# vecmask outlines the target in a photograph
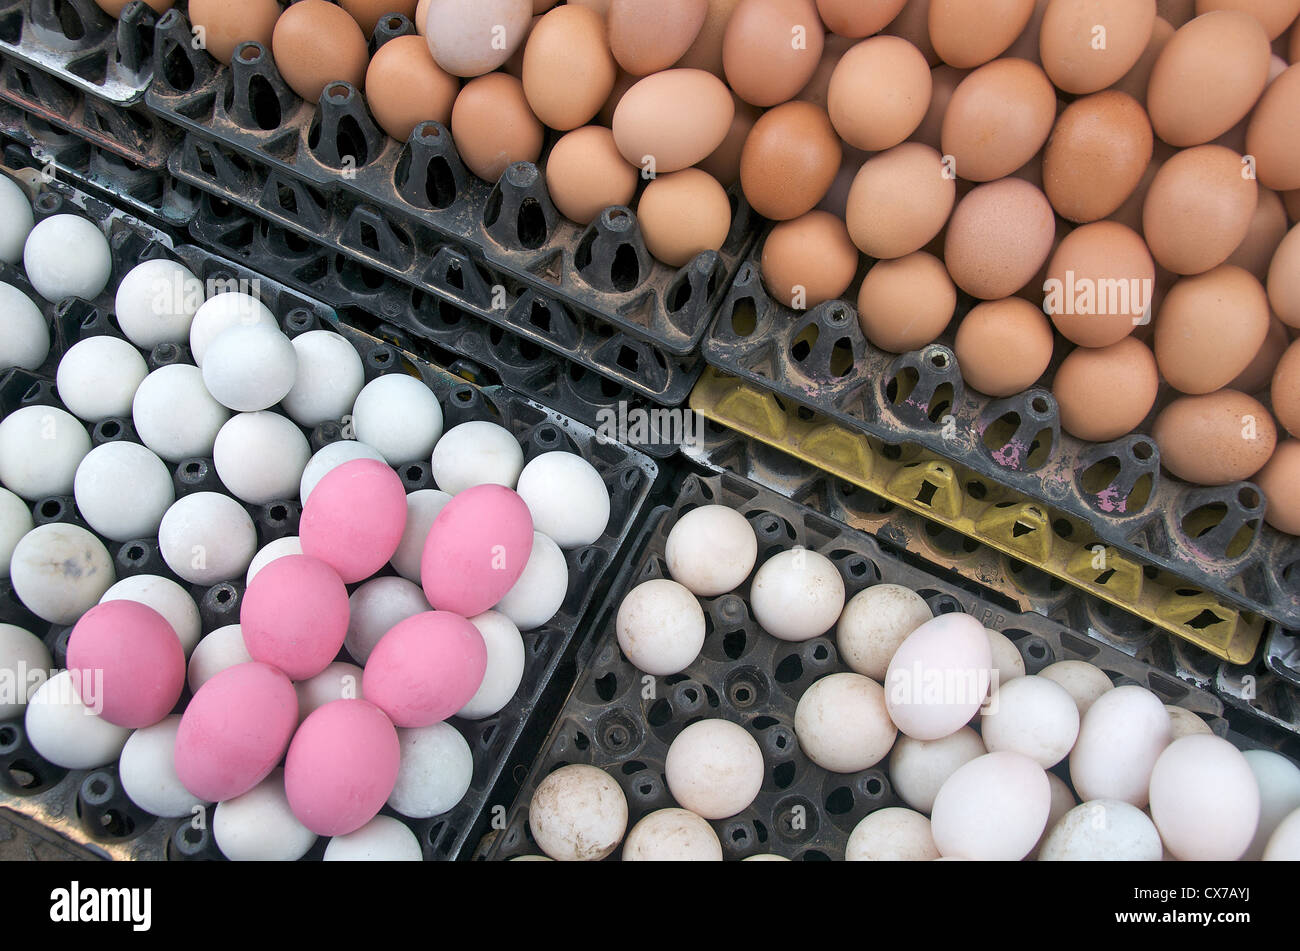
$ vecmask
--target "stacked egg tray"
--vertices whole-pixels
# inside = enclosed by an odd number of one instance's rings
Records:
[[[530,762],[575,674],[572,657],[581,639],[582,621],[641,516],[658,475],[658,464],[632,449],[599,440],[591,429],[501,387],[482,389],[363,332],[339,323],[333,310],[249,269],[192,246],[171,247],[169,239],[93,199],[55,191],[44,193],[36,203],[37,219],[66,211],[91,216],[109,235],[116,278],[140,261],[163,255],[181,262],[210,287],[252,287],[291,337],[323,326],[347,336],[362,356],[368,379],[388,372],[417,374],[438,396],[448,428],[469,420],[486,419],[511,429],[524,448],[525,459],[556,450],[581,453],[599,471],[611,495],[611,518],[606,532],[592,545],[565,553],[569,566],[568,596],[554,619],[526,635],[527,654],[522,682],[513,701],[494,716],[478,721],[452,719],[473,750],[475,765],[471,789],[453,811],[418,822],[387,812],[411,824],[429,859],[458,859],[486,830],[494,801],[503,809],[513,795],[513,766]],[[113,767],[69,772],[44,762],[25,740],[21,721],[0,723],[0,806],[29,817],[104,856],[119,859],[219,859],[210,831],[211,808],[202,829],[185,820],[159,819],[142,812],[122,793]],[[120,335],[110,315],[111,295],[96,301],[69,300],[49,309],[55,354],[40,374],[12,369],[0,377],[0,416],[31,404],[59,405],[51,374],[61,353],[84,336],[103,333]],[[192,591],[200,607],[204,633],[238,621],[243,584],[234,581]],[[7,582],[0,590],[0,621],[44,631],[57,665],[65,659],[69,627],[44,625],[22,607]],[[119,578],[142,573],[170,575],[154,538],[112,546]],[[295,499],[251,508],[261,545],[295,531],[300,507]],[[174,478],[178,495],[221,488],[211,459],[189,459],[177,464]],[[81,521],[71,497],[37,500],[34,521]],[[134,437],[129,419],[103,421],[95,427],[93,442]],[[398,471],[408,491],[434,486],[429,465],[405,465]],[[341,427],[326,423],[309,434],[313,450],[341,437]],[[162,345],[149,356],[150,367],[185,359],[181,348]],[[0,266],[0,278],[31,291],[16,268]],[[320,858],[322,842],[308,856]]]
[[[584,671],[506,818],[506,827],[481,843],[476,857],[494,860],[540,853],[527,827],[528,806],[538,783],[557,767],[577,763],[600,767],[618,781],[628,800],[628,828],[649,812],[674,805],[664,778],[666,753],[673,738],[690,723],[705,717],[729,719],[750,731],[763,753],[766,772],[763,789],[750,807],[733,818],[712,823],[728,860],[770,852],[798,860],[842,859],[850,831],[870,812],[899,803],[883,764],[854,774],[834,774],[815,765],[801,752],[793,726],[798,697],[818,678],[848,669],[839,659],[832,634],[797,643],[781,641],[763,632],[747,606],[748,581],[733,593],[701,600],[706,618],[706,638],[700,656],[680,674],[656,679],[642,674],[621,655],[614,626],[617,607],[628,590],[644,581],[668,577],[665,555],[666,536],[682,515],[703,504],[722,504],[743,513],[759,536],[758,564],[776,552],[800,545],[830,557],[843,575],[847,598],[873,583],[896,583],[918,591],[936,615],[963,610],[1015,642],[1030,674],[1063,659],[1085,660],[1101,668],[1117,683],[1136,683],[1200,716],[1221,737],[1230,731],[1219,699],[1209,693],[1038,614],[1015,612],[885,551],[874,538],[732,473],[687,477],[673,506],[654,510],[638,556],[623,569],[605,605]]]
[[[464,168],[447,129],[435,122],[418,124],[405,144],[391,139],[372,120],[359,90],[345,82],[329,84],[317,104],[302,101],[282,81],[267,50],[255,42],[239,46],[228,69],[192,47],[185,17],[175,8],[160,17],[154,42],[155,77],[145,99],[157,114],[187,133],[167,164],[176,178],[247,208],[601,374],[663,406],[683,404],[703,366],[697,346],[754,236],[754,217],[734,187],[732,229],[720,252],[703,252],[682,269],[655,262],[646,249],[632,211],[613,205],[585,230],[561,216],[548,196],[543,173],[535,163],[513,164],[494,185],[479,180]],[[379,22],[371,47],[415,31],[407,18],[395,15]]]
[[[1263,524],[1264,498],[1255,486],[1192,487],[1162,475],[1156,443],[1139,432],[1105,444],[1085,443],[1062,432],[1052,392],[1038,386],[1004,399],[985,398],[965,386],[952,348],[940,342],[900,356],[877,350],[864,339],[853,307],[844,300],[828,301],[801,314],[773,300],[762,285],[758,250],[741,266],[702,348],[710,365],[691,397],[692,409],[758,440],[766,442],[1043,570],[1165,628],[1225,660],[1241,665],[1254,657],[1268,619],[1300,627],[1300,540]]]

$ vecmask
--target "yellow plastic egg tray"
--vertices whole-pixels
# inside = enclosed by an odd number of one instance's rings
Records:
[[[906,444],[897,458],[891,458],[880,441],[855,432],[805,408],[786,408],[774,394],[709,367],[697,383],[690,398],[690,408],[710,420],[773,447],[1043,571],[1146,620],[1234,665],[1251,662],[1268,623],[1261,616],[1241,609],[1174,576],[1098,542],[1086,522],[1019,495],[954,462],[916,446]]]

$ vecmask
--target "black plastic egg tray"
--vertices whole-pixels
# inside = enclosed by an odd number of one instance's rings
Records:
[[[762,284],[758,246],[739,270],[704,344],[705,360],[727,374],[836,423],[890,447],[919,446],[1051,510],[1051,522],[1090,532],[1101,542],[1243,608],[1291,627],[1300,627],[1300,540],[1265,525],[1263,493],[1248,482],[1219,487],[1194,487],[1163,474],[1155,441],[1140,431],[1102,445],[1076,439],[1061,431],[1057,405],[1049,389],[1039,385],[1007,398],[989,399],[966,387],[952,347],[941,341],[899,356],[878,350],[864,339],[853,304],[840,298],[799,313],[773,300]],[[964,296],[959,314],[974,304]]]
[[[245,281],[275,313],[290,336],[323,326],[346,335],[363,357],[368,379],[389,372],[416,373],[440,397],[447,428],[476,418],[499,422],[519,438],[527,460],[545,451],[579,452],[599,470],[611,495],[611,519],[605,534],[593,545],[565,553],[570,569],[568,596],[554,619],[526,636],[527,656],[524,677],[515,699],[498,714],[480,721],[453,720],[474,751],[475,771],[471,789],[452,811],[429,820],[409,821],[429,859],[458,859],[486,830],[492,804],[509,802],[516,782],[510,767],[529,763],[575,673],[572,658],[589,604],[609,582],[610,571],[643,511],[659,469],[652,460],[624,446],[599,442],[591,429],[501,387],[481,389],[365,333],[338,323],[333,310],[253,271],[191,246],[172,249],[162,235],[119,218],[106,218],[118,272],[160,254],[180,261],[206,282]],[[108,857],[142,859],[220,858],[208,831],[181,820],[160,820],[141,812],[121,792],[112,766],[90,771],[66,771],[42,762],[26,742],[20,720],[0,725],[0,805],[29,816]],[[84,336],[118,332],[106,305],[74,300],[56,308],[54,334],[56,356]],[[59,404],[50,377],[13,369],[0,377],[0,413],[34,403]],[[237,621],[243,584],[237,580],[194,591],[206,632]],[[115,552],[119,577],[142,573],[169,575],[154,538],[108,546]],[[0,586],[0,620],[44,631],[57,663],[64,659],[69,628],[42,624],[25,611],[8,585]],[[295,532],[300,509],[295,499],[250,508],[262,543]],[[178,494],[221,488],[211,459],[182,460],[174,471]],[[34,508],[36,522],[81,520],[70,497],[38,500]],[[434,486],[428,463],[416,463],[398,470],[408,491]],[[95,440],[134,438],[129,419],[106,421],[95,427]],[[163,345],[150,354],[150,366],[186,360],[183,348]],[[342,436],[339,426],[326,423],[310,433],[313,450]],[[37,215],[80,209],[87,203],[81,195],[82,205],[49,202]],[[319,858],[322,842],[308,856]]]
[[[769,852],[797,860],[841,859],[851,830],[870,812],[898,803],[884,764],[855,774],[834,774],[813,764],[801,751],[793,727],[798,698],[818,678],[848,669],[838,660],[833,634],[798,643],[779,641],[760,629],[747,608],[748,581],[733,593],[703,600],[707,636],[699,658],[680,674],[654,679],[652,692],[645,677],[622,656],[612,622],[626,591],[647,580],[668,577],[664,553],[668,533],[682,515],[703,504],[723,504],[745,514],[759,537],[758,565],[774,553],[799,545],[828,556],[841,571],[849,598],[865,587],[881,582],[901,584],[919,592],[936,614],[964,611],[1015,642],[1031,674],[1058,660],[1081,659],[1099,666],[1117,683],[1137,682],[1167,702],[1194,711],[1221,737],[1229,731],[1220,701],[1212,694],[1038,614],[1014,612],[884,550],[873,538],[732,473],[687,477],[674,504],[654,511],[639,554],[623,569],[605,605],[580,678],[506,820],[506,828],[482,843],[476,857],[495,860],[540,853],[528,830],[527,815],[532,793],[547,774],[564,765],[580,763],[603,768],[620,783],[629,803],[629,828],[648,812],[674,805],[664,777],[665,756],[674,736],[700,718],[726,718],[749,729],[764,753],[765,783],[753,805],[735,817],[712,823],[728,860]]]
[[[564,218],[552,205],[541,170],[531,162],[510,166],[495,185],[481,181],[465,169],[445,128],[430,121],[417,126],[405,144],[389,138],[371,118],[360,91],[345,82],[329,85],[318,103],[304,103],[282,81],[267,50],[254,42],[239,47],[228,69],[189,45],[189,27],[179,10],[161,16],[154,43],[155,79],[146,96],[150,108],[188,134],[168,163],[177,178],[256,212],[612,378],[660,403],[671,406],[683,402],[702,365],[696,350],[733,274],[752,242],[754,217],[734,188],[732,231],[720,252],[704,252],[683,268],[666,267],[649,256],[632,211],[615,205],[585,230]],[[415,31],[408,19],[397,15],[378,24],[372,46]]]

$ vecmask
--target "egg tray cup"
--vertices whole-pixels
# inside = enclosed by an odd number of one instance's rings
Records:
[[[160,18],[155,45],[158,75],[146,98],[152,108],[189,133],[169,164],[176,176],[335,247],[609,375],[667,406],[682,402],[700,366],[694,354],[733,272],[753,241],[752,215],[734,187],[732,229],[720,252],[704,252],[680,270],[657,262],[647,252],[632,211],[612,206],[585,229],[563,218],[551,203],[540,168],[531,162],[510,166],[495,185],[479,180],[464,168],[447,129],[431,121],[417,126],[405,144],[391,139],[371,119],[359,90],[344,81],[327,86],[317,104],[301,101],[282,81],[267,50],[254,42],[240,46],[227,70],[187,45],[184,18],[174,10]],[[379,23],[372,46],[415,31],[408,19],[394,16]],[[539,297],[556,307],[554,313],[539,319],[532,302]]]
[[[224,256],[244,262],[332,305],[345,323],[371,333],[481,385],[500,383],[589,426],[617,435],[609,421],[638,414],[652,423],[647,441],[624,441],[653,458],[666,459],[677,453],[678,444],[657,429],[654,403],[625,386],[494,324],[486,323],[454,304],[376,270],[344,254],[331,250],[228,202],[205,194],[189,230],[193,241]]]
[[[1136,683],[1197,714],[1221,737],[1229,731],[1220,701],[1211,694],[1038,614],[1013,612],[968,589],[885,551],[872,537],[730,472],[712,476],[688,475],[673,506],[654,510],[639,553],[622,571],[601,612],[598,630],[582,675],[507,816],[505,829],[481,845],[476,857],[494,860],[539,853],[527,825],[528,806],[536,786],[554,769],[577,762],[602,768],[618,781],[629,801],[628,829],[649,812],[675,805],[663,774],[668,745],[689,724],[703,718],[723,718],[744,726],[758,743],[765,761],[764,786],[751,806],[733,818],[712,822],[727,860],[771,852],[798,860],[842,859],[850,832],[869,812],[902,803],[894,793],[885,762],[853,774],[835,774],[815,765],[801,751],[793,726],[798,699],[816,679],[849,669],[839,660],[833,633],[802,642],[780,641],[760,629],[748,608],[749,579],[730,595],[700,599],[706,618],[706,639],[699,657],[680,674],[659,678],[645,676],[622,656],[613,625],[620,602],[629,589],[648,580],[669,577],[664,554],[668,532],[685,513],[704,504],[723,504],[746,516],[759,538],[758,565],[777,552],[800,545],[831,558],[844,578],[847,598],[875,583],[899,583],[921,594],[936,615],[962,611],[1013,640],[1032,674],[1059,660],[1083,659],[1103,669],[1117,683]]]

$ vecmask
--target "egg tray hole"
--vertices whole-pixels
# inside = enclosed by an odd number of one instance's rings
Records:
[[[876,583],[897,583],[924,594],[935,615],[960,610],[1013,639],[1032,672],[1060,659],[1088,660],[1116,679],[1127,678],[1198,714],[1221,736],[1228,730],[1221,702],[1211,694],[1036,613],[1019,613],[967,589],[967,582],[951,571],[938,574],[886,552],[875,539],[731,472],[711,476],[687,475],[673,503],[653,510],[633,558],[622,568],[596,621],[596,637],[578,661],[583,671],[507,817],[507,827],[481,848],[476,858],[498,860],[540,852],[528,829],[527,813],[532,794],[544,777],[564,764],[583,763],[604,769],[621,784],[629,804],[629,828],[648,812],[674,805],[662,779],[668,746],[681,729],[702,717],[727,719],[745,726],[764,751],[765,782],[754,804],[735,818],[712,822],[727,859],[772,851],[793,859],[842,858],[852,828],[869,812],[899,803],[888,780],[887,760],[857,774],[833,774],[811,763],[799,748],[793,727],[798,698],[818,678],[849,669],[838,659],[833,633],[800,643],[780,641],[763,632],[752,618],[747,601],[752,576],[731,594],[702,599],[708,631],[700,656],[680,674],[649,680],[622,656],[613,624],[618,607],[628,590],[647,580],[669,577],[664,553],[669,531],[684,514],[703,504],[723,504],[743,513],[759,538],[758,566],[776,552],[800,545],[828,556],[839,568],[849,597]],[[803,809],[798,823],[793,821],[795,805]]]

